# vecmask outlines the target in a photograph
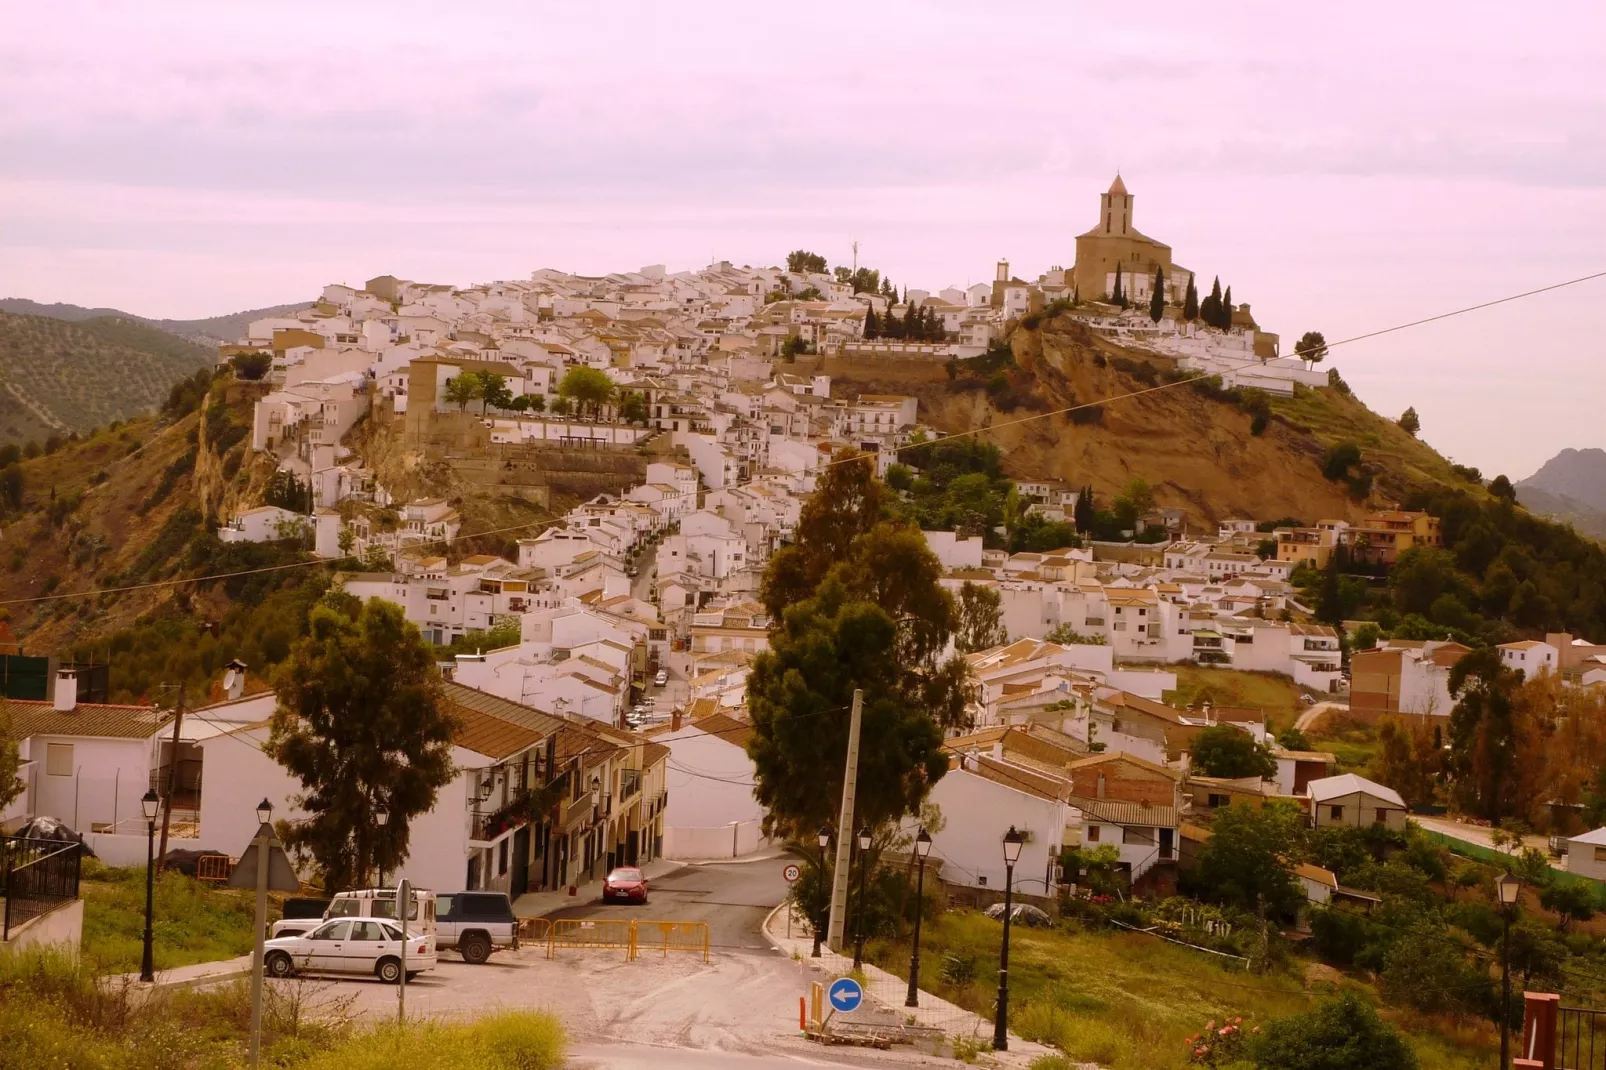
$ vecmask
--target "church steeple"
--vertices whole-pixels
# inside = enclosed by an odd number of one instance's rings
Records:
[[[1118,172],[1107,192],[1101,196],[1102,233],[1109,235],[1127,235],[1130,231],[1133,198],[1128,192],[1121,176]]]

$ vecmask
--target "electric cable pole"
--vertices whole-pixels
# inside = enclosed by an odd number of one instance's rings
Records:
[[[837,855],[833,875],[828,944],[833,951],[840,951],[844,943],[845,915],[849,884],[851,853],[854,837],[854,810],[862,718],[863,689],[855,689],[852,701],[850,727],[845,766],[843,792],[837,834]]]
[[[179,686],[171,746],[170,767],[162,814],[159,851],[157,857],[157,869],[165,868],[165,861],[168,847],[169,829],[172,807],[172,801],[178,787],[180,731],[183,719],[186,695],[186,685],[182,682]]]

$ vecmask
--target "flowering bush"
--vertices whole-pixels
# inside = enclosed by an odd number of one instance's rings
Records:
[[[1214,1067],[1229,1065],[1247,1058],[1250,1038],[1260,1032],[1259,1026],[1244,1029],[1243,1020],[1241,1016],[1232,1018],[1210,1019],[1201,1032],[1190,1035],[1186,1041],[1189,1051],[1190,1061],[1198,1065]]]

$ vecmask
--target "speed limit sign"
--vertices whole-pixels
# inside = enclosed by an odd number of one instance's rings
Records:
[[[793,863],[785,866],[783,870],[783,877],[789,883],[797,881],[801,875],[801,869],[797,864]]]

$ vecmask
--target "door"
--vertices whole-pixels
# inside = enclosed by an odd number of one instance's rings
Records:
[[[436,900],[435,918],[437,946],[444,947],[455,947],[459,928],[457,913],[454,908],[457,897],[450,895],[437,895]]]
[[[1161,861],[1171,861],[1174,857],[1174,830],[1162,827],[1159,831],[1159,857]]]
[[[631,866],[638,865],[640,833],[638,829],[631,829],[627,835],[624,864]]]
[[[349,939],[352,922],[347,919],[327,923],[312,932],[308,940],[309,953],[305,968],[314,971],[344,971],[345,944]]]
[[[510,896],[516,897],[528,891],[531,847],[531,827],[527,824],[515,832],[512,842],[513,857],[510,884]]]
[[[370,920],[352,921],[352,929],[348,940],[344,942],[340,968],[342,972],[355,973],[371,973],[378,959],[387,954],[399,954],[400,948],[399,940],[391,939],[382,923]]]

